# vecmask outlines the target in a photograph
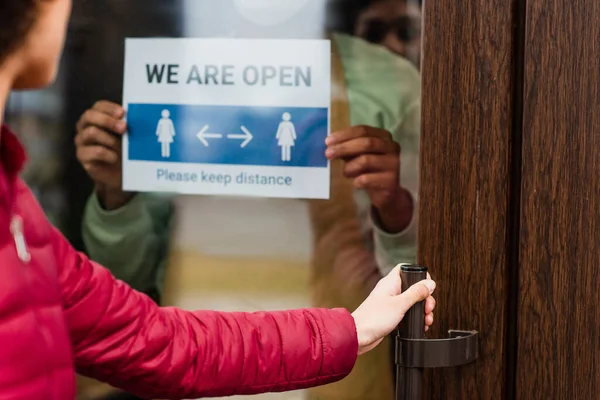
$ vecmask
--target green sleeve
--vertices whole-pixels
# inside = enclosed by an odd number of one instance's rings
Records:
[[[373,229],[374,250],[381,273],[386,274],[398,263],[414,262],[416,258],[418,203],[420,122],[420,76],[418,71],[408,60],[393,54],[381,46],[376,46],[357,38],[336,34],[334,37],[340,50],[344,67],[350,110],[351,124],[372,126],[388,130],[392,133],[394,140],[401,145],[400,184],[412,194],[415,206],[412,223],[401,233],[391,234],[384,231],[376,219],[367,195],[363,193],[357,194],[356,199],[361,209],[365,209],[370,216],[370,225]]]
[[[138,194],[126,205],[116,210],[108,211],[101,207],[96,194],[92,195],[88,201],[84,214],[82,230],[84,242],[90,258],[109,269],[117,278],[127,283],[135,289],[158,298],[162,289],[162,279],[167,258],[171,221],[174,209],[170,197],[146,193]]]
[[[383,274],[389,273],[394,266],[400,263],[416,263],[418,214],[419,199],[418,195],[419,173],[419,156],[420,102],[416,101],[413,105],[409,107],[403,121],[397,129],[393,131],[394,139],[400,144],[402,149],[401,157],[400,184],[412,194],[414,207],[412,221],[404,231],[396,234],[389,233],[383,230],[378,222],[373,210],[371,210],[371,219],[373,223],[374,232],[375,252],[378,264]]]

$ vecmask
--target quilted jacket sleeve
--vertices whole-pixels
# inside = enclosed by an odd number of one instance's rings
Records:
[[[189,312],[174,308],[160,308],[146,296],[133,290],[124,283],[115,279],[108,270],[92,262],[84,255],[76,252],[57,230],[53,232],[53,239],[58,263],[63,305],[73,344],[77,371],[146,398],[195,398],[293,390],[334,382],[349,374],[355,362],[357,353],[357,339],[353,318],[347,311],[314,309],[266,313],[228,313],[205,311]]]

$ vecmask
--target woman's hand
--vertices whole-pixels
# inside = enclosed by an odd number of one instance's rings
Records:
[[[419,302],[425,300],[424,330],[428,330],[433,323],[433,311],[436,304],[435,299],[431,296],[435,289],[436,285],[430,278],[415,284],[401,294],[401,286],[400,267],[395,267],[389,275],[381,280],[369,296],[353,314],[357,330],[359,349],[359,355],[366,353],[374,348],[389,334],[396,329],[408,310]]]

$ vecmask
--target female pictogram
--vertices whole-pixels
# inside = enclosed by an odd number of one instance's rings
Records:
[[[170,145],[174,142],[175,132],[174,124],[170,118],[170,112],[166,109],[161,112],[162,117],[159,121],[157,126],[156,133],[158,137],[158,142],[162,144],[162,149],[161,154],[163,158],[170,158]]]
[[[291,147],[295,145],[295,141],[297,138],[296,131],[294,125],[291,121],[291,115],[286,112],[282,115],[282,121],[279,126],[276,136],[277,141],[278,139],[278,144],[281,148],[282,153],[281,157],[282,161],[291,161]]]

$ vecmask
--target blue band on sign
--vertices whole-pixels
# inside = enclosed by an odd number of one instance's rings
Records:
[[[325,156],[325,141],[328,131],[328,108],[297,108],[185,105],[129,104],[127,117],[129,148],[129,160],[180,163],[239,165],[308,167],[327,168],[328,162]]]

